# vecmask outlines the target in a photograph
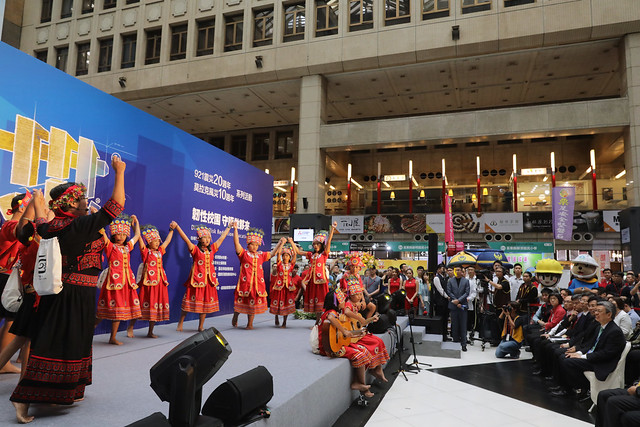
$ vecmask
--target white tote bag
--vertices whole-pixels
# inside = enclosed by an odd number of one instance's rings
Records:
[[[20,262],[17,262],[13,267],[2,294],[1,299],[2,306],[8,311],[16,313],[22,304],[23,296],[23,290],[21,282],[20,269]]]
[[[62,274],[62,258],[59,243],[57,237],[47,239],[42,239],[38,250],[35,267],[33,285],[35,290],[40,296],[57,294],[61,292],[63,286],[61,278]]]

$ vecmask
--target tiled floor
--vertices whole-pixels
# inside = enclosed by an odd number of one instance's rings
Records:
[[[466,426],[491,427],[498,425],[502,427],[548,426],[579,427],[591,426],[591,424],[468,384],[423,369],[419,374],[407,374],[408,382],[401,377],[396,380],[366,425],[367,427],[410,426],[448,427],[463,422]],[[439,358],[418,356],[418,361],[432,364],[434,368],[441,368],[495,363],[494,349],[489,347],[483,352],[478,344],[468,347],[468,352],[462,354],[462,359]],[[522,358],[530,358],[532,354],[523,352]],[[512,363],[509,359],[502,363]]]

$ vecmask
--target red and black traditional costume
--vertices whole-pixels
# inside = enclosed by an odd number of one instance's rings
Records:
[[[63,288],[60,294],[41,296],[36,316],[37,332],[32,338],[31,351],[24,377],[19,382],[10,399],[15,402],[34,403],[72,404],[75,400],[83,398],[85,386],[91,384],[92,344],[96,314],[96,286],[101,267],[101,252],[105,244],[102,236],[98,231],[106,226],[122,212],[122,206],[110,198],[98,212],[87,216],[75,217],[59,209],[55,209],[56,216],[51,222],[38,225],[38,234],[44,238],[58,237],[62,258],[62,274]],[[76,200],[84,196],[83,186],[73,186],[64,194],[78,193]]]

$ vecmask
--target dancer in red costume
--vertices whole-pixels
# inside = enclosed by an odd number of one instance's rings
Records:
[[[168,280],[163,265],[162,257],[166,253],[166,249],[172,239],[177,222],[172,221],[169,226],[169,231],[165,241],[161,241],[158,229],[152,225],[142,226],[141,237],[138,241],[142,259],[141,270],[138,283],[140,288],[141,320],[149,321],[149,327],[147,337],[152,338],[158,337],[152,332],[157,321],[168,321],[170,317],[170,310],[168,290]],[[134,319],[129,326],[133,330]]]
[[[16,229],[32,197],[31,193],[28,192],[14,196],[11,202],[11,207],[6,213],[12,217],[4,223],[0,229],[0,294],[2,293],[8,280],[12,268],[18,257],[19,251],[23,249],[24,245],[19,241],[16,235]],[[0,303],[0,318],[4,318],[4,323],[0,332],[0,348],[3,350],[8,346],[15,336],[9,332],[16,314],[6,310]],[[0,367],[0,373],[20,373],[20,369],[8,361]]]
[[[240,272],[234,296],[234,312],[232,320],[232,326],[237,327],[238,318],[240,313],[247,314],[248,318],[246,329],[250,330],[253,329],[253,321],[256,314],[267,312],[267,293],[264,279],[263,264],[278,252],[285,242],[286,238],[281,238],[275,248],[270,252],[257,251],[263,242],[264,231],[257,229],[249,229],[246,236],[247,246],[246,250],[241,246],[237,229],[237,223],[233,222],[235,250],[240,261]]]
[[[317,233],[312,243],[313,252],[304,252],[297,246],[293,246],[298,255],[306,256],[309,260],[309,267],[308,274],[303,277],[303,282],[306,287],[304,299],[304,312],[316,312],[316,318],[319,319],[322,312],[324,299],[329,289],[326,268],[326,264],[330,250],[331,241],[335,230],[338,225],[334,222],[329,233],[323,230]]]
[[[86,189],[82,184],[68,183],[58,185],[50,191],[50,207],[55,213],[54,219],[47,223],[44,212],[36,206],[37,233],[44,239],[58,237],[62,259],[62,275],[63,289],[59,294],[40,296],[36,319],[37,324],[36,333],[32,339],[31,350],[25,374],[11,396],[18,421],[24,423],[32,421],[33,417],[28,415],[29,404],[34,403],[69,405],[84,398],[85,387],[92,382],[92,346],[96,308],[95,302],[97,281],[101,267],[101,253],[104,243],[99,231],[107,225],[122,212],[125,201],[124,174],[126,164],[117,156],[113,156],[111,165],[116,177],[111,198],[96,212],[88,216]]]
[[[275,276],[272,276],[270,298],[271,301],[269,310],[271,314],[275,314],[275,325],[280,326],[278,315],[283,317],[282,328],[286,328],[287,316],[295,311],[295,301],[298,291],[298,289],[292,278],[293,267],[295,264],[296,257],[293,253],[292,246],[285,244],[277,254],[277,271]]]
[[[141,318],[140,302],[136,291],[138,287],[130,263],[130,253],[140,237],[140,228],[136,216],[129,217],[122,215],[115,219],[110,226],[111,239],[104,234],[105,250],[109,264],[98,301],[97,319],[107,319],[112,321],[109,344],[122,345],[123,343],[117,340],[116,336],[120,322]],[[133,321],[127,329],[127,337],[133,337]],[[135,228],[135,235],[127,242],[133,224]]]
[[[374,336],[374,340],[367,338],[368,334],[363,329],[352,331],[346,330],[338,320],[342,310],[348,316],[353,313],[351,303],[346,301],[346,297],[340,289],[328,291],[324,301],[324,311],[319,319],[318,334],[319,353],[324,356],[335,357],[344,357],[349,359],[355,371],[355,377],[351,384],[351,390],[357,390],[366,397],[372,397],[373,393],[369,391],[370,385],[366,384],[365,372],[368,368],[374,376],[382,381],[387,381],[381,366],[389,359],[386,348],[379,338]],[[362,337],[359,341],[342,347],[340,351],[334,353],[329,346],[329,328],[331,324],[347,338]]]
[[[196,227],[198,245],[193,244],[179,226],[176,224],[175,228],[187,246],[193,259],[193,265],[188,280],[183,284],[187,288],[182,301],[182,311],[176,331],[182,331],[186,313],[191,312],[199,314],[199,322],[198,331],[203,331],[205,318],[208,313],[219,311],[219,303],[217,291],[218,281],[214,266],[214,256],[231,229],[229,223],[215,243],[211,244],[211,233],[208,227],[203,225]]]

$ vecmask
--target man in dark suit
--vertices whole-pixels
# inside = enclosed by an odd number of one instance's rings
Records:
[[[586,371],[593,371],[598,380],[603,381],[614,370],[626,343],[622,330],[612,321],[616,310],[612,302],[602,301],[597,304],[595,315],[596,320],[600,325],[600,330],[586,352],[579,351],[571,352],[567,349],[566,357],[562,362],[560,368],[560,388],[551,392],[555,396],[564,396],[573,388],[579,390],[578,395],[584,395],[588,387],[588,379],[582,374]]]
[[[446,287],[446,293],[449,298],[448,306],[451,316],[451,332],[454,342],[461,342],[462,351],[467,351],[466,343],[467,331],[467,301],[470,291],[470,285],[468,279],[463,276],[461,267],[454,267],[454,277],[449,278]]]

